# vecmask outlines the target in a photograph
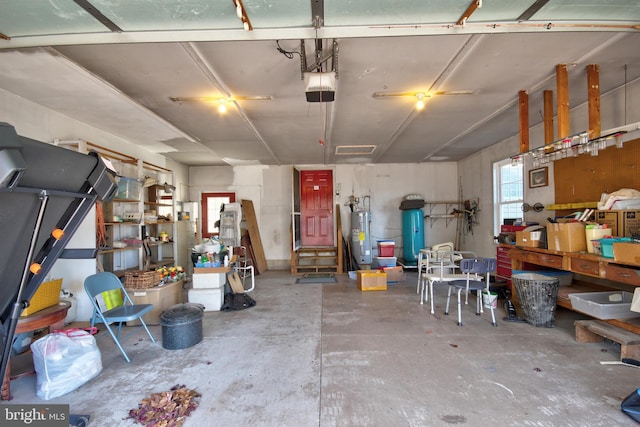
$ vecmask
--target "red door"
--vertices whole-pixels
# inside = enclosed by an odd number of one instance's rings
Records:
[[[319,170],[311,171],[301,171],[300,181],[301,203],[301,246],[334,246],[333,201],[333,197],[332,170]]]

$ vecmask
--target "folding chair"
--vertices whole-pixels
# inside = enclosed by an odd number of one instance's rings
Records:
[[[495,271],[497,263],[495,258],[467,258],[460,261],[460,270],[466,277],[465,279],[450,281],[449,285],[445,315],[449,315],[449,309],[451,290],[457,290],[458,326],[462,326],[461,307],[461,295],[462,291],[466,291],[467,295],[470,291],[477,291],[476,315],[483,313],[482,298],[482,290],[489,292],[490,286],[490,273]],[[491,303],[490,307],[492,318],[492,325],[497,326],[493,305]]]
[[[154,344],[155,341],[142,317],[153,309],[153,304],[141,304],[135,305],[127,293],[119,278],[111,272],[102,272],[90,276],[85,279],[84,286],[87,293],[94,307],[91,323],[91,328],[97,323],[104,323],[107,330],[122,353],[127,362],[131,361],[121,344],[121,340],[120,335],[123,322],[129,322],[135,320],[139,320],[141,325],[145,330]],[[122,302],[118,301],[116,306],[107,308],[104,303],[105,299],[103,292],[118,291],[122,294]],[[112,323],[117,323],[117,330],[115,333],[111,326]],[[132,332],[123,337],[122,340],[133,333]],[[100,303],[99,305],[98,299],[102,300],[102,308]]]

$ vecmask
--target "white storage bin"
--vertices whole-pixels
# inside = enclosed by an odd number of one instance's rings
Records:
[[[630,311],[633,294],[629,292],[619,291],[612,291],[609,292],[573,293],[569,295],[573,308],[576,310],[592,316],[596,318],[605,320],[610,319],[616,319],[640,317],[640,313]]]
[[[210,288],[208,289],[190,289],[188,292],[188,299],[190,303],[196,303],[201,304],[205,307],[203,311],[220,311],[221,308],[224,301],[224,288]]]
[[[195,289],[223,288],[226,282],[226,273],[207,273],[203,274],[199,273],[194,273],[192,276],[192,287]]]

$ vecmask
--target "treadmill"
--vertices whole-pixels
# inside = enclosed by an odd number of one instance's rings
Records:
[[[0,368],[0,382],[4,379],[17,323],[21,312],[50,271],[58,258],[86,259],[96,257],[97,248],[77,249],[64,249],[88,213],[98,200],[110,201],[117,192],[116,172],[110,168],[96,152],[84,154],[18,135],[13,125],[0,121],[0,337],[2,349]]]

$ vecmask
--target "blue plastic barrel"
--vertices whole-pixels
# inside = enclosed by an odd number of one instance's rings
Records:
[[[402,210],[402,225],[403,247],[403,258],[406,265],[417,265],[419,250],[424,248],[424,214],[422,209],[410,209],[408,210]]]

